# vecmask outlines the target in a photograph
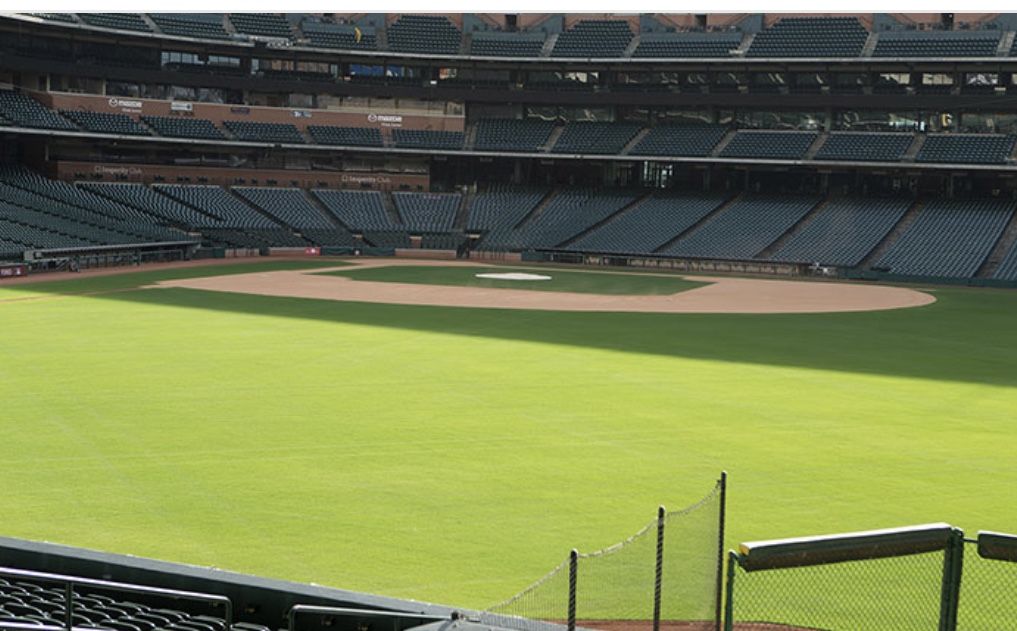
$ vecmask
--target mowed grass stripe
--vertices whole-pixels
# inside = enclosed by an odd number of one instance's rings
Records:
[[[754,316],[543,313],[358,304],[161,288],[0,305],[0,396],[5,405],[0,427],[7,466],[0,470],[5,534],[467,606],[483,606],[501,600],[551,569],[573,545],[587,551],[613,543],[647,523],[659,502],[676,508],[701,498],[722,468],[731,473],[729,542],[945,520],[967,529],[1013,530],[1017,509],[1010,500],[1017,478],[1009,452],[1016,406],[1015,292],[942,289],[929,307],[876,313]]]

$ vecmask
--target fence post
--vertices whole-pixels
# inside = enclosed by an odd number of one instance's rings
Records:
[[[72,581],[68,581],[65,586],[65,626],[68,631],[72,631],[73,625],[74,593],[73,589],[74,585]]]
[[[955,631],[957,624],[959,600],[963,566],[964,537],[962,530],[954,528],[944,552],[944,563],[941,594],[941,603],[939,631]]]
[[[576,625],[576,604],[577,584],[578,562],[578,550],[572,549],[570,553],[569,570],[569,584],[567,621],[568,631],[575,631]]]
[[[728,559],[727,573],[726,606],[724,616],[724,631],[732,631],[734,622],[734,603],[733,599],[736,568],[738,561],[737,553],[733,550],[729,552]]]
[[[657,524],[657,539],[654,592],[653,613],[653,631],[659,631],[660,627],[660,620],[662,589],[663,560],[666,513],[666,508],[662,505],[658,507]]]
[[[727,472],[722,470],[719,482],[720,486],[720,497],[717,560],[716,582],[715,625],[717,631],[721,630],[724,593],[723,583],[725,548],[726,500]]]

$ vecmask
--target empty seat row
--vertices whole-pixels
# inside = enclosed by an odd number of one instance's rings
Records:
[[[800,58],[847,57],[859,57],[870,34],[856,17],[811,18],[787,17],[779,20],[773,25],[756,34],[745,54],[750,57],[796,57]]]
[[[456,194],[418,193],[398,192],[393,194],[393,199],[404,226],[409,232],[420,233],[447,233],[453,230],[455,221],[461,202],[461,195]]]
[[[547,143],[554,127],[553,122],[539,119],[483,119],[477,122],[475,150],[535,152],[541,150]]]
[[[642,126],[636,123],[576,122],[569,122],[551,150],[556,153],[617,154],[641,131]]]
[[[559,34],[551,54],[552,57],[594,57],[615,58],[622,57],[633,37],[628,22],[616,20],[580,20],[571,28]]]
[[[804,158],[809,149],[818,137],[817,132],[753,131],[739,131],[721,151],[719,156],[727,158],[784,159],[800,159]]]

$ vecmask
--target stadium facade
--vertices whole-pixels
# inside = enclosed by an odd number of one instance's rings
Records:
[[[984,284],[1017,282],[1017,161],[1017,14],[662,15],[468,14],[81,14],[0,15],[0,258],[41,268],[62,261],[89,264],[192,256],[200,250],[307,248],[383,253],[402,248],[456,251],[460,256],[515,257],[667,267],[927,279]]]

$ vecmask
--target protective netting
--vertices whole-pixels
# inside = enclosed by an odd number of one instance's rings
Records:
[[[632,536],[610,547],[594,552],[578,554],[575,566],[575,620],[580,627],[637,630],[641,627],[652,628],[657,572],[658,535],[662,533],[660,604],[661,620],[701,624],[683,625],[683,629],[715,629],[720,549],[720,518],[722,507],[722,480],[700,501],[682,510],[665,512],[662,520],[654,519]],[[569,617],[570,577],[573,568],[567,556],[554,570],[515,596],[486,610],[484,618],[489,623],[534,630],[537,621],[567,624]]]
[[[868,631],[926,631],[939,628],[945,551],[936,551],[917,554],[799,567],[748,572],[737,568],[732,601],[734,629],[740,631],[773,631],[777,629],[810,629]]]
[[[982,558],[978,552],[978,545],[969,541],[965,546],[963,565],[963,575],[960,587],[957,626],[958,631],[971,631],[991,629],[1014,628],[1017,624],[1017,562],[1003,560]]]

